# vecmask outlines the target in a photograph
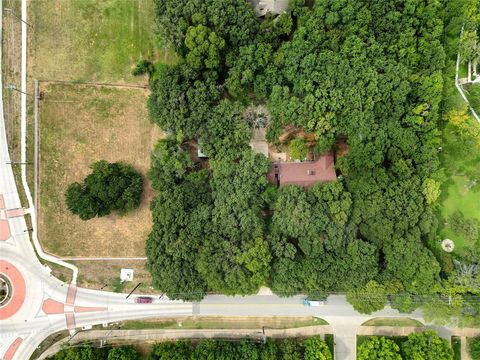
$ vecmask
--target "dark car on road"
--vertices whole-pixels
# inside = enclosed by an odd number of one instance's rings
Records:
[[[144,296],[139,296],[141,297],[136,297],[134,301],[136,302],[134,303],[145,304],[154,302],[152,297]]]

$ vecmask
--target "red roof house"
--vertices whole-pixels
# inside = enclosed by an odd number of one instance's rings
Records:
[[[332,181],[336,179],[336,174],[334,166],[334,161],[333,154],[330,152],[312,161],[296,162],[280,162],[272,163],[270,170],[267,174],[267,178],[270,183],[279,185],[280,186],[292,184],[299,185],[305,187],[309,187],[318,182]]]

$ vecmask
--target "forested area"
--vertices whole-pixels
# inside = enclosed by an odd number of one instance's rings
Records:
[[[378,294],[398,294],[392,305],[410,311],[414,306],[411,294],[432,294],[441,277],[440,264],[426,244],[435,240],[438,222],[434,212],[441,176],[438,153],[440,142],[438,125],[443,86],[442,71],[446,57],[441,42],[443,28],[441,4],[437,1],[411,0],[322,0],[308,6],[301,0],[292,1],[288,12],[258,20],[252,7],[245,0],[157,0],[157,16],[159,27],[181,58],[176,65],[158,65],[150,80],[151,92],[149,103],[151,119],[170,134],[169,139],[160,141],[152,155],[151,180],[159,194],[152,204],[154,225],[147,242],[148,265],[156,286],[172,298],[201,299],[208,290],[230,294],[252,294],[265,284],[281,295],[301,293],[317,296],[331,292],[350,292],[350,300],[366,313],[380,306],[374,303],[362,308],[362,303]],[[265,104],[272,116],[266,137],[274,144],[284,126],[295,125],[314,135],[321,152],[332,148],[339,137],[347,138],[348,154],[337,161],[336,166],[341,176],[334,182],[317,184],[307,190],[294,185],[277,188],[268,184],[265,177],[269,164],[263,155],[254,154],[248,146],[251,130],[242,113],[251,104]],[[197,138],[209,160],[207,165],[193,162],[185,143]]]
[[[63,349],[52,357],[49,357],[50,360],[140,360],[144,358],[136,349],[130,346],[115,347],[109,348],[97,348],[85,344],[84,346],[78,347],[72,347]]]
[[[151,360],[174,360],[195,359],[224,360],[222,359],[249,360],[259,359],[266,360],[284,359],[325,360],[332,360],[332,356],[331,351],[325,342],[317,337],[302,339],[286,339],[271,341],[269,340],[265,343],[257,343],[245,340],[239,342],[233,341],[211,340],[207,340],[196,343],[185,341],[159,343],[155,345],[151,355]]]
[[[137,360],[145,359],[154,360],[223,360],[227,359],[242,360],[270,360],[285,359],[308,360],[332,360],[332,353],[326,343],[317,336],[305,339],[295,339],[269,340],[264,343],[253,342],[248,340],[237,341],[217,340],[202,340],[194,342],[187,341],[163,342],[155,344],[150,354],[142,357],[132,346],[114,347],[109,349],[105,348],[98,349],[88,346],[67,348],[61,351],[54,356],[52,360]]]

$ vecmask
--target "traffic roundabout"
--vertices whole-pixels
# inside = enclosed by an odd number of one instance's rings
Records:
[[[18,312],[24,303],[26,294],[26,286],[25,281],[19,270],[14,265],[9,262],[4,260],[0,260],[0,320],[4,320],[10,318]]]
[[[0,307],[1,307],[7,304],[11,297],[12,292],[11,291],[11,283],[9,279],[5,276],[4,275],[0,275]]]

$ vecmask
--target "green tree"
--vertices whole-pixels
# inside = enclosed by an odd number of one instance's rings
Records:
[[[427,204],[432,205],[436,202],[441,192],[440,187],[440,183],[437,181],[429,178],[423,181],[423,187],[422,191],[425,197]]]
[[[400,353],[400,348],[394,341],[384,337],[370,336],[358,347],[357,354],[357,360],[402,360]]]
[[[291,141],[290,142],[288,147],[290,156],[294,159],[297,160],[302,160],[306,158],[308,149],[306,144],[306,140],[302,138],[296,138]]]
[[[206,282],[196,269],[196,261],[200,247],[209,230],[211,207],[211,192],[206,171],[190,173],[185,179],[183,183],[161,192],[152,202],[151,207],[153,222],[153,226],[146,242],[147,267],[151,273],[154,286],[162,290],[172,299],[199,300],[203,297],[207,290]]]
[[[152,360],[182,360],[189,359],[193,350],[192,343],[187,341],[177,341],[175,342],[161,342],[154,345],[152,352],[150,356]]]
[[[210,165],[212,173],[210,184],[214,201],[212,211],[212,219],[211,228],[198,257],[197,267],[211,289],[229,294],[249,294],[254,292],[267,281],[269,271],[270,253],[263,237],[264,221],[261,215],[263,200],[257,195],[264,191],[267,183],[265,176],[268,166],[268,162],[265,157],[247,150],[241,153],[238,160],[232,159],[211,160]],[[255,257],[247,258],[243,253],[249,254]]]
[[[378,311],[383,309],[387,301],[387,296],[385,286],[376,282],[372,280],[367,283],[364,287],[358,289],[352,290],[347,293],[347,301],[359,312],[365,314],[369,314],[373,312]]]
[[[212,0],[200,2],[196,0],[155,0],[157,11],[157,18],[161,31],[169,42],[173,44],[176,50],[182,55],[186,53],[185,44],[185,40],[186,34],[190,27],[201,24],[211,29],[219,36],[225,40],[227,47],[234,49],[247,44],[252,41],[259,28],[259,24],[253,8],[249,3],[239,0]]]
[[[150,81],[150,87],[151,93],[148,102],[148,106],[151,120],[158,125],[165,131],[170,131],[175,134],[180,134],[187,138],[197,135],[207,122],[210,116],[211,108],[215,106],[220,99],[220,93],[217,83],[217,76],[211,72],[205,72],[200,74],[185,63],[182,62],[174,66],[160,66],[158,70]]]
[[[225,41],[215,33],[200,23],[199,25],[190,27],[186,33],[185,44],[188,50],[189,50],[186,57],[187,62],[193,69],[200,70],[203,68],[215,70],[219,68],[221,59],[221,52],[225,45]]]
[[[386,264],[386,270],[393,278],[401,281],[404,288],[407,292],[416,293],[426,293],[432,290],[439,277],[440,267],[432,253],[421,244],[419,239],[415,239],[415,235],[411,234],[406,238],[395,238],[389,243],[384,248]],[[401,257],[397,256],[400,253],[405,255]]]
[[[476,337],[472,339],[469,339],[468,344],[468,350],[472,360],[480,360],[480,337]]]
[[[202,133],[201,132],[202,151],[210,157],[215,158],[236,158],[241,153],[248,148],[248,142],[252,135],[251,130],[242,116],[243,108],[239,103],[235,103],[227,100],[222,100],[213,110]]]
[[[130,346],[123,346],[121,347],[115,347],[109,350],[107,360],[139,360],[142,358],[135,348],[134,348]]]
[[[433,331],[429,330],[421,333],[413,333],[409,335],[407,341],[403,342],[401,348],[403,356],[403,359],[408,360],[432,359],[445,360],[453,360],[453,352],[446,340],[439,338],[437,334]]]
[[[333,360],[332,355],[326,343],[319,338],[315,337],[304,340],[304,360]]]
[[[87,346],[85,347],[75,348],[70,348],[64,349],[57,353],[54,357],[50,358],[56,360],[107,360],[108,350],[106,349],[95,349],[91,347]]]
[[[480,56],[480,51],[478,35],[476,30],[465,30],[460,42],[460,46],[459,49],[461,58],[463,62],[478,60]]]
[[[133,76],[137,76],[145,74],[152,75],[154,71],[154,65],[149,61],[144,59],[144,60],[139,61],[136,65],[132,73]]]
[[[181,183],[186,175],[193,169],[193,163],[188,152],[183,150],[179,144],[172,138],[158,140],[151,155],[151,167],[148,173],[148,177],[151,179],[153,188],[158,191],[165,191]]]
[[[136,208],[140,205],[140,200],[143,189],[143,183],[142,176],[129,165],[121,162],[111,163],[104,161],[100,161],[91,165],[92,173],[85,178],[83,183],[72,183],[67,189],[65,196],[68,209],[74,214],[78,215],[83,220],[87,220],[99,216],[99,217],[107,215],[114,211],[124,214]]]

